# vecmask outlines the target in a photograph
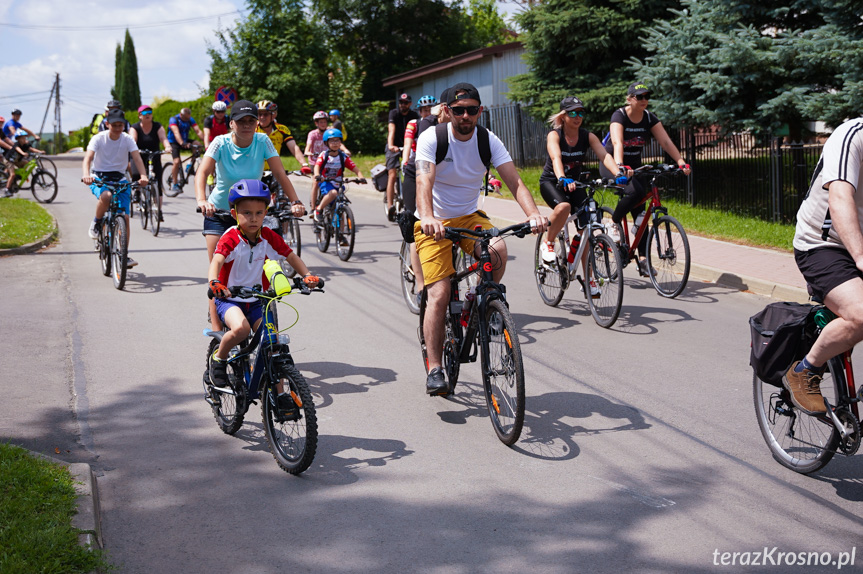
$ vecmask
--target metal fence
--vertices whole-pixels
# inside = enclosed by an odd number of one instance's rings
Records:
[[[669,134],[693,169],[689,178],[675,177],[663,182],[663,196],[694,205],[708,207],[774,222],[791,223],[808,189],[810,178],[820,157],[822,144],[796,142],[786,143],[782,137],[757,137],[750,134],[733,134],[722,136],[715,131],[667,128]],[[530,116],[526,107],[518,103],[491,107],[483,111],[480,123],[492,131],[504,142],[518,168],[544,164],[546,157],[545,141],[549,125]],[[653,140],[643,153],[643,161],[671,161]],[[598,174],[598,162],[591,150],[586,166]]]

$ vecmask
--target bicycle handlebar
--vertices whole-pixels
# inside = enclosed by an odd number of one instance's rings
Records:
[[[111,192],[115,191],[120,190],[127,187],[131,188],[134,187],[140,187],[137,182],[119,181],[106,181],[100,178],[94,176],[94,180],[93,183],[108,188]],[[81,180],[83,183],[83,178]]]
[[[228,288],[232,297],[248,298],[253,297],[267,299],[275,299],[277,296],[273,287],[263,292],[261,284],[250,287],[244,286],[233,286]],[[318,285],[313,289],[308,287],[300,277],[295,277],[292,279],[293,287],[291,294],[298,292],[304,295],[309,295],[313,292],[325,292],[323,289],[325,282],[323,278],[318,277]],[[207,293],[210,300],[215,297],[212,289],[208,287]]]
[[[681,173],[684,169],[677,165],[667,164],[647,164],[633,170],[635,174],[643,173],[641,174],[660,175]]]
[[[534,222],[530,221],[526,221],[503,228],[504,229],[492,228],[487,230],[481,229],[473,229],[449,227],[445,227],[445,238],[456,241],[463,239],[466,234],[481,241],[486,241],[495,237],[502,237],[506,235],[514,235],[520,238],[524,237],[534,229]]]

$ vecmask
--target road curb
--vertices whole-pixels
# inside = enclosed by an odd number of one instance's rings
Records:
[[[86,463],[69,463],[44,454],[32,451],[27,451],[33,456],[55,464],[67,467],[73,479],[77,496],[76,502],[77,512],[72,519],[72,526],[80,531],[78,539],[80,545],[90,550],[103,548],[101,526],[100,502],[96,478],[90,465]]]
[[[27,244],[17,247],[4,249],[0,249],[0,256],[13,255],[20,255],[35,252],[53,243],[59,236],[59,227],[56,219],[52,214],[53,230],[38,241]]]

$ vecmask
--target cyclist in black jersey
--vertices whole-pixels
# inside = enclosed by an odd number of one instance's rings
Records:
[[[651,93],[646,85],[640,82],[635,82],[629,86],[626,100],[627,104],[614,112],[611,119],[609,139],[606,144],[606,152],[612,153],[618,166],[627,169],[634,169],[642,165],[641,157],[644,149],[654,138],[660,146],[683,170],[688,175],[690,170],[677,147],[671,140],[659,119],[647,109]],[[629,211],[634,218],[644,211],[643,205],[637,205],[645,196],[646,191],[637,178],[632,178],[623,191],[623,195],[616,208],[612,218],[618,224]],[[646,260],[647,234],[644,234],[638,247],[639,255],[639,268],[646,275]],[[615,173],[600,166],[600,172],[603,178],[615,177]],[[618,240],[616,225],[610,229],[613,239]]]
[[[129,133],[137,145],[139,150],[160,151],[160,142],[166,149],[171,149],[164,127],[160,123],[153,120],[153,109],[147,105],[143,105],[138,108],[139,122],[131,126]],[[153,162],[153,167],[156,178],[159,197],[159,206],[161,206],[163,192],[162,183],[162,163],[160,157],[154,157]],[[137,181],[140,177],[134,162],[131,162],[130,169],[133,179]],[[146,170],[147,162],[142,155],[142,160]]]

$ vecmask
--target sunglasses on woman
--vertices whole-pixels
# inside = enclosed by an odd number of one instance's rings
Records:
[[[636,100],[641,101],[645,100],[649,100],[651,96],[651,94],[647,93],[643,94],[639,94],[634,96]]]
[[[458,106],[449,108],[455,117],[459,117],[463,116],[465,112],[470,116],[474,116],[478,114],[480,107],[478,106]]]
[[[567,114],[570,118],[582,118],[585,116],[585,112],[582,110],[575,110],[571,111],[568,111]]]

